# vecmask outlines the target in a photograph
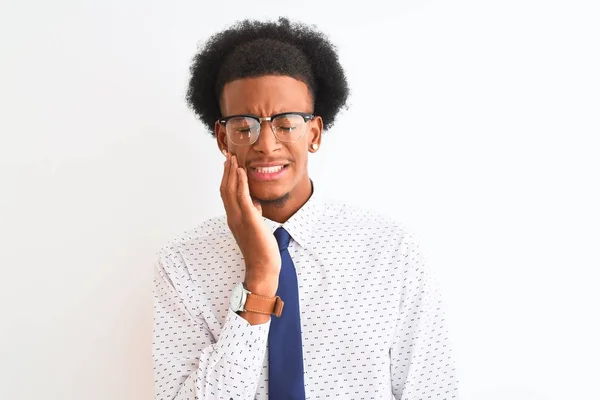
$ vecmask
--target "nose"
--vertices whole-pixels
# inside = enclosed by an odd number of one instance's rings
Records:
[[[260,134],[257,140],[253,146],[255,151],[260,153],[267,154],[280,150],[281,146],[282,146],[278,139],[276,138],[269,121],[263,121],[261,124]]]

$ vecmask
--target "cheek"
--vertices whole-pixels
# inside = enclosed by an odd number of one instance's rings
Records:
[[[238,162],[238,165],[244,167],[246,166],[247,152],[242,151],[241,152],[239,148],[233,147],[234,148],[230,148],[231,154],[237,155],[236,156]]]
[[[308,153],[306,149],[306,144],[304,144],[300,146],[296,148],[295,147],[292,151],[291,150],[296,167],[296,168],[303,167],[307,164],[307,161]]]

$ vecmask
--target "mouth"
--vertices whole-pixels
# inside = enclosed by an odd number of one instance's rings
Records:
[[[278,166],[258,167],[249,167],[248,170],[250,177],[256,180],[263,181],[270,181],[280,179],[288,172],[289,165],[276,165]]]

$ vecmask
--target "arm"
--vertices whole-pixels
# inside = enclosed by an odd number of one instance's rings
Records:
[[[180,294],[183,288],[190,283],[185,281],[183,274],[179,275],[169,257],[160,256],[156,264],[154,280],[154,335],[153,352],[156,400],[236,399],[254,399],[265,355],[270,322],[253,325],[235,313],[229,310],[218,340],[213,337],[202,317],[192,304],[191,300]]]
[[[393,395],[399,400],[407,400],[431,398],[440,399],[458,399],[458,384],[453,361],[451,345],[445,325],[444,314],[441,303],[441,298],[436,281],[427,266],[424,257],[412,235],[408,235],[403,250],[403,256],[400,267],[403,268],[402,294],[396,334],[391,351],[391,370]]]

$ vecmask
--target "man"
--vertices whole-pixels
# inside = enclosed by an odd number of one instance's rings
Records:
[[[348,96],[348,85],[333,46],[323,34],[307,26],[281,19],[277,22],[244,21],[212,37],[193,60],[187,100],[202,122],[211,128],[219,149],[225,156],[220,192],[227,215],[209,220],[163,246],[156,262],[155,293],[154,366],[157,399],[385,399],[449,399],[457,397],[457,382],[436,287],[412,234],[392,220],[361,209],[324,201],[308,175],[307,156],[319,150],[323,131],[330,128]]]

